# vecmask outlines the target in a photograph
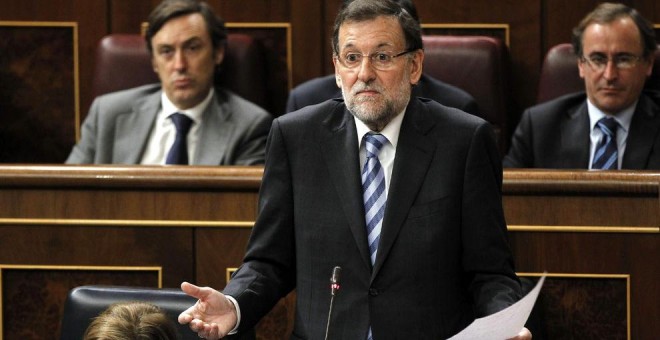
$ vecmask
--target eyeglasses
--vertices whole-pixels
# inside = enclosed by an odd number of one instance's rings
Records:
[[[611,59],[606,56],[599,54],[595,54],[587,57],[583,56],[580,58],[582,62],[586,62],[594,71],[599,72],[604,71],[610,61],[611,60],[617,69],[629,69],[634,67],[644,58],[642,57],[630,54],[624,54],[613,56]]]
[[[378,70],[386,70],[391,68],[394,64],[394,59],[414,51],[417,49],[409,49],[397,54],[381,51],[365,55],[361,53],[353,52],[348,52],[341,56],[335,56],[344,67],[351,69],[359,67],[362,63],[364,57],[368,57],[373,67]]]

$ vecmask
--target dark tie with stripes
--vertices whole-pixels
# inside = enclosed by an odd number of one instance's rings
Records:
[[[592,169],[602,169],[607,170],[614,169],[618,169],[618,148],[616,135],[619,124],[614,118],[608,117],[600,119],[597,123],[597,127],[604,133],[595,151],[592,165]]]
[[[167,155],[166,164],[175,164],[188,165],[187,136],[193,121],[186,115],[179,113],[175,113],[169,116],[169,117],[173,122],[176,128],[176,135],[175,140]]]

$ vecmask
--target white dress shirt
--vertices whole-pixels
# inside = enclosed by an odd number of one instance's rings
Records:
[[[199,104],[187,110],[180,110],[170,101],[163,90],[161,100],[161,109],[157,116],[145,150],[141,160],[140,164],[162,165],[166,163],[167,154],[175,140],[176,136],[176,128],[169,116],[177,112],[188,116],[193,122],[187,136],[187,145],[189,164],[194,164],[196,147],[200,136],[203,112],[208,106],[214,94],[214,89],[211,88],[206,98]]]
[[[600,128],[596,128],[596,125],[599,120],[607,116],[615,119],[619,124],[616,134],[617,140],[617,152],[618,160],[617,169],[621,169],[622,161],[626,146],[626,142],[631,122],[637,103],[637,102],[615,115],[607,115],[594,105],[587,99],[588,113],[590,121],[590,146],[589,169],[591,170],[595,151],[600,141],[603,137],[603,133]]]
[[[389,190],[398,140],[402,121],[405,114],[405,108],[404,111],[399,114],[384,127],[382,131],[378,132],[371,131],[364,123],[357,118],[354,117],[357,130],[358,143],[359,147],[360,167],[359,171],[361,173],[366,161],[366,150],[363,141],[364,135],[371,132],[374,133],[379,133],[386,137],[389,143],[385,144],[379,153],[378,158],[384,171],[386,191],[385,189],[386,197]]]

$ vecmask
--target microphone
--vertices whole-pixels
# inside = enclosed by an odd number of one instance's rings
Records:
[[[340,279],[342,267],[336,266],[333,269],[332,275],[330,280],[331,284],[331,295],[334,296],[339,291],[340,287]]]
[[[325,335],[325,340],[328,340],[329,329],[332,312],[334,299],[335,296],[338,292],[340,288],[340,277],[342,268],[339,266],[335,266],[333,269],[331,279],[330,277],[331,286],[330,284],[331,292],[331,297],[328,315],[326,328]]]

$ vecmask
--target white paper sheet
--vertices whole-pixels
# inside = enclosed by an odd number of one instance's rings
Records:
[[[503,310],[485,317],[474,320],[470,325],[460,332],[448,340],[505,340],[516,336],[522,329],[530,314],[546,277],[545,272],[535,286],[526,296],[514,304]]]

